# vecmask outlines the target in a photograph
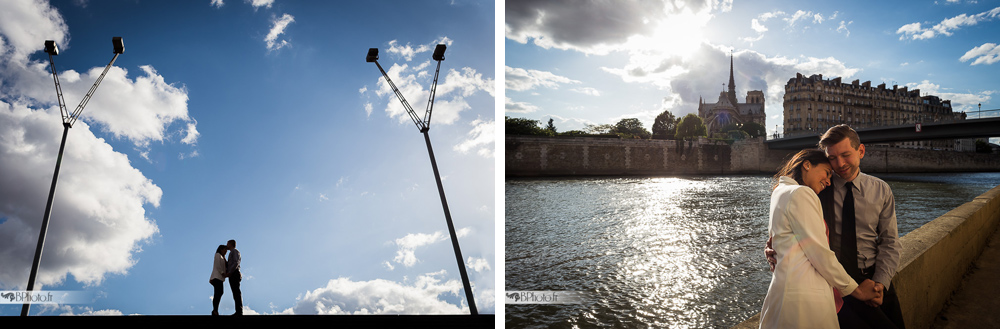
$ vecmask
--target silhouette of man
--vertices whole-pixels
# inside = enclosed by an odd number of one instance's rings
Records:
[[[240,285],[242,277],[240,270],[241,254],[236,248],[236,240],[229,240],[227,243],[227,247],[230,252],[230,254],[227,260],[227,271],[230,285],[233,295],[236,312],[232,315],[243,315],[243,306]]]

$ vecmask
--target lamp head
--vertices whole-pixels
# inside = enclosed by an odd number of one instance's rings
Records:
[[[444,44],[438,44],[435,49],[432,56],[433,60],[437,61],[441,61],[445,59],[444,54],[446,49],[446,45]]]
[[[48,40],[46,41],[45,42],[45,52],[51,55],[58,55],[59,51],[57,46],[56,45],[54,40]]]
[[[379,59],[378,52],[378,48],[370,48],[366,57],[366,62],[375,62]]]
[[[113,40],[112,40],[114,48],[113,47],[113,52],[116,54],[122,54],[124,51],[123,37],[113,37]]]

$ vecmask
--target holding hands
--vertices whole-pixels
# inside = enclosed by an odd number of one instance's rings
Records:
[[[859,300],[866,302],[869,306],[878,307],[882,303],[884,287],[881,283],[877,283],[870,279],[865,280],[849,295]]]

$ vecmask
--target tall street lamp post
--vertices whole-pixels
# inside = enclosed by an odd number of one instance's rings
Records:
[[[53,201],[67,137],[69,130],[78,118],[110,68],[114,63],[119,55],[124,52],[123,37],[112,37],[114,56],[75,110],[71,114],[67,111],[56,69],[52,58],[60,53],[54,40],[45,40],[45,52],[49,55],[50,65],[53,77],[64,129],[50,189],[37,244],[26,290],[30,294],[33,288],[39,265],[51,212]],[[30,302],[25,302],[22,307],[21,316],[27,316],[30,308]]]
[[[378,62],[378,48],[370,48],[366,57],[366,61],[375,63],[392,89],[419,130],[424,136],[430,158],[446,220],[467,299],[472,315],[479,315],[474,301],[473,294],[450,213],[429,137],[430,122],[441,63],[444,59],[444,53],[447,45],[438,44],[433,52],[432,59],[438,61],[425,114],[422,119],[418,116],[409,104]]]

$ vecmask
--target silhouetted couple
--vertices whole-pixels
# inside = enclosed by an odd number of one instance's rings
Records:
[[[219,315],[218,311],[219,303],[224,291],[223,284],[224,279],[229,277],[229,282],[233,295],[236,312],[232,315],[243,315],[242,298],[240,288],[240,284],[242,277],[240,271],[240,253],[236,248],[236,244],[235,240],[229,240],[226,245],[219,245],[214,258],[214,264],[210,282],[214,288],[213,308],[212,315]],[[228,250],[230,253],[228,260],[224,257]]]

